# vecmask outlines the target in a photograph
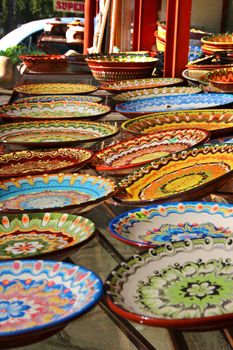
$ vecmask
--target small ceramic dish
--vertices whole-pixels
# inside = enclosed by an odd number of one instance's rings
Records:
[[[134,206],[146,205],[159,202],[191,200],[204,197],[222,186],[233,173],[233,145],[229,144],[213,145],[207,144],[199,147],[183,151],[163,157],[148,164],[136,171],[123,178],[118,184],[120,189],[114,198],[118,202]]]
[[[197,239],[204,238],[208,236],[215,238],[226,237],[233,237],[233,223],[232,219],[233,209],[233,205],[203,202],[181,202],[179,203],[167,203],[134,209],[123,213],[114,218],[109,224],[109,228],[113,237],[127,244],[143,248],[158,247],[167,243],[182,242],[188,239]]]
[[[233,48],[233,33],[220,33],[218,34],[214,34],[209,36],[205,36],[201,38],[201,41],[204,45],[216,47],[216,52],[219,48],[224,49]]]
[[[95,91],[98,89],[95,86],[86,84],[70,83],[30,83],[32,84],[27,83],[29,84],[22,84],[15,86],[14,90],[20,93],[22,93],[31,95],[40,95],[61,94],[79,94],[90,93]]]
[[[113,145],[104,149],[96,153],[94,158],[91,163],[98,171],[106,172],[107,174],[116,175],[125,175],[135,170],[139,167],[153,160],[160,158],[169,154],[178,152],[185,149],[195,146],[209,139],[209,133],[205,130],[188,128],[186,129],[176,129],[164,131],[130,139]]]
[[[52,335],[60,331],[71,321],[83,315],[96,305],[103,293],[103,287],[101,279],[92,271],[84,267],[72,264],[54,261],[30,260],[18,260],[14,261],[6,261],[0,263],[1,308],[1,322],[0,339],[2,348],[24,346],[39,341]]]
[[[233,69],[227,68],[228,69],[224,69],[214,70],[205,75],[205,77],[213,86],[218,88],[224,91],[228,91],[232,92],[233,90]]]
[[[81,148],[60,148],[60,149],[40,151],[18,151],[11,153],[7,153],[0,156],[0,179],[28,175],[48,173],[54,173],[64,171],[69,172],[76,171],[82,167],[89,162],[94,155],[92,151]]]
[[[19,58],[21,59],[28,69],[34,72],[57,72],[66,71],[67,69],[67,60],[65,55],[61,55],[50,54],[46,55],[21,55]]]
[[[117,187],[114,182],[103,177],[86,174],[68,174],[61,173],[57,174],[48,174],[19,177],[0,181],[0,212],[5,213],[38,212],[65,210],[71,212],[72,210],[76,212],[74,213],[87,211],[99,204],[116,193]]]
[[[122,317],[133,321],[152,326],[170,328],[189,331],[193,330],[200,331],[229,327],[233,322],[233,271],[232,257],[233,251],[233,238],[217,238],[207,237],[203,239],[188,239],[183,242],[170,243],[154,249],[150,249],[143,253],[135,255],[122,263],[113,270],[107,278],[105,285],[108,305],[111,309]]]
[[[14,99],[14,103],[21,103],[30,102],[28,103],[35,102],[43,102],[62,101],[67,101],[92,102],[96,103],[100,102],[104,99],[103,98],[98,96],[84,95],[35,95],[37,96],[19,97],[15,100]]]
[[[94,223],[88,219],[81,216],[63,213],[48,213],[0,215],[0,260],[27,259],[31,258],[63,260],[75,252],[77,252],[79,248],[88,242],[94,237],[95,229]]]

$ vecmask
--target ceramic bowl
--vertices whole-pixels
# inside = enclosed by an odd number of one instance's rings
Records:
[[[14,103],[37,102],[43,102],[62,101],[70,101],[89,102],[93,102],[97,103],[102,101],[104,99],[103,98],[99,96],[83,95],[36,95],[34,96],[22,97],[18,97],[14,102]]]
[[[206,130],[189,128],[187,129],[176,129],[164,131],[130,139],[113,145],[103,149],[95,154],[95,156],[91,163],[98,171],[105,172],[112,175],[124,175],[135,170],[141,166],[153,160],[160,158],[169,154],[178,152],[185,149],[189,148],[206,141],[209,139],[209,134]]]
[[[21,177],[0,181],[0,200],[1,204],[0,208],[0,212],[4,213],[39,212],[65,210],[69,212],[73,210],[75,213],[87,211],[91,209],[113,195],[116,192],[117,188],[114,182],[103,177],[99,176],[94,176],[87,174],[72,174],[68,173],[66,174],[61,173],[57,174],[47,174]]]
[[[134,206],[147,205],[153,203],[170,201],[191,200],[204,197],[215,191],[225,183],[233,174],[233,145],[229,144],[222,144],[220,145],[203,145],[199,147],[183,151],[163,157],[148,164],[136,171],[123,178],[119,183],[119,190],[114,198],[117,202]]]
[[[80,94],[89,93],[93,92],[97,90],[97,87],[88,84],[68,83],[59,83],[53,82],[55,83],[44,82],[46,83],[33,83],[21,84],[14,86],[14,90],[20,93],[32,95],[40,95],[61,94]]]
[[[233,69],[231,68],[226,68],[228,69],[224,69],[214,70],[206,74],[206,79],[214,86],[224,91],[228,91],[232,92],[233,90]]]
[[[209,46],[216,47],[216,51],[221,48],[222,49],[232,49],[233,47],[233,33],[220,33],[218,34],[214,34],[209,36],[205,36],[201,38],[201,42],[205,45]]]
[[[45,213],[0,215],[0,260],[28,259],[33,258],[46,259],[44,258],[62,260],[78,251],[78,249],[88,242],[94,237],[95,229],[94,223],[88,219],[81,216],[63,213],[51,213],[47,212]]]
[[[203,239],[186,240],[182,242],[170,243],[154,249],[150,249],[141,254],[137,254],[122,263],[111,272],[106,281],[107,302],[112,311],[127,319],[152,326],[170,328],[189,331],[193,330],[200,331],[229,327],[233,322],[233,292],[232,277],[233,266],[232,262],[233,246],[233,238],[217,238],[207,237]]]
[[[16,176],[16,177],[20,176],[37,174],[50,173],[54,173],[64,171],[69,172],[76,171],[82,167],[90,161],[93,156],[93,152],[82,148],[60,148],[60,149],[41,151],[21,151],[0,155],[0,179],[8,178]]]
[[[65,55],[56,55],[52,54],[50,55],[21,55],[20,58],[29,70],[36,72],[55,72],[66,71],[67,69],[67,60]]]
[[[50,336],[60,331],[71,321],[79,317],[87,312],[96,305],[102,295],[103,291],[102,283],[99,277],[93,272],[83,267],[72,264],[59,262],[35,260],[18,260],[14,261],[0,262],[1,310],[1,323],[0,338],[2,348],[16,347],[30,344]]]

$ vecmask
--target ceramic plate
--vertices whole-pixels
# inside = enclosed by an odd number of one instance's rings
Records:
[[[208,237],[203,239],[189,240],[182,242],[171,243],[154,249],[150,249],[141,254],[135,255],[115,268],[107,278],[106,283],[107,303],[112,310],[123,317],[137,322],[159,327],[173,328],[184,330],[205,330],[226,327],[233,323],[233,265],[232,261],[233,249],[233,238],[216,238]]]
[[[32,343],[40,340],[58,332],[74,319],[89,311],[98,302],[102,295],[103,291],[102,283],[99,277],[93,272],[84,267],[66,263],[49,261],[35,260],[17,260],[15,261],[8,261],[0,263],[1,313],[1,323],[0,338],[2,348],[15,347]]]
[[[1,125],[0,134],[0,142],[17,147],[23,146],[35,148],[46,147],[57,147],[62,146],[64,147],[72,145],[81,144],[83,145],[89,142],[98,141],[113,136],[119,132],[117,126],[108,124],[101,122],[73,121],[58,121],[52,120],[50,121],[45,121],[14,123]]]
[[[60,148],[60,149],[41,151],[21,151],[0,155],[0,179],[12,177],[16,177],[26,175],[38,174],[47,173],[58,172],[66,170],[70,172],[72,171],[76,171],[90,161],[93,156],[92,151],[80,148]]]
[[[121,214],[113,219],[109,224],[109,229],[114,237],[128,244],[140,247],[147,248],[160,246],[170,242],[182,242],[187,239],[198,239],[210,236],[214,238],[225,237],[233,237],[233,222],[232,218],[233,210],[233,205],[220,204],[203,202],[181,202],[179,203],[168,203],[134,209]]]
[[[222,185],[233,173],[233,145],[226,144],[220,145],[205,145],[195,148],[167,156],[148,164],[124,178],[119,183],[120,191],[116,194],[115,199],[123,203],[131,205],[141,205],[156,202],[182,200],[189,200],[204,197]]]
[[[122,126],[123,130],[136,134],[145,134],[152,133],[158,131],[165,130],[169,130],[175,128],[190,128],[188,127],[200,128],[211,131],[211,136],[224,135],[233,131],[233,113],[232,109],[217,109],[213,110],[200,110],[192,111],[190,110],[173,112],[159,113],[152,114],[140,117],[130,120],[123,122]]]
[[[39,258],[50,258],[60,260],[65,258],[78,250],[83,245],[94,237],[95,226],[89,219],[76,215],[60,213],[50,213],[25,214],[20,214],[0,215],[0,260]]]
[[[198,109],[220,106],[233,103],[233,95],[227,94],[220,94],[216,93],[208,94],[200,93],[202,94],[195,94],[191,97],[188,95],[166,96],[147,99],[141,100],[140,101],[124,102],[116,106],[115,110],[120,113],[130,118],[135,117],[140,115],[144,115],[149,113],[173,110]]]
[[[33,83],[31,84],[24,84],[16,86],[15,89],[17,92],[22,93],[35,95],[62,94],[79,94],[95,92],[98,88],[92,85],[83,84],[69,83]]]
[[[126,174],[151,161],[167,155],[173,153],[189,148],[206,141],[209,137],[209,133],[205,130],[188,128],[189,129],[176,129],[164,131],[127,140],[108,147],[95,154],[95,156],[91,163],[97,170],[106,172],[112,175],[121,175]]]
[[[116,191],[116,186],[114,182],[99,176],[93,176],[86,174],[66,174],[61,173],[49,175],[45,174],[38,176],[27,176],[0,181],[0,211],[4,213],[7,212],[22,212],[27,211],[31,212],[36,211],[56,211],[61,209],[68,210],[75,209],[76,214],[78,211],[89,210],[93,206],[103,201],[113,195]]]
[[[30,102],[11,104],[4,105],[0,106],[0,118],[9,120],[10,121],[26,120],[57,119],[73,119],[94,118],[101,117],[109,113],[110,109],[108,106],[97,103],[81,101],[54,101],[50,102]]]
[[[129,91],[113,96],[113,99],[117,101],[126,101],[143,100],[147,98],[151,98],[169,95],[194,94],[202,92],[202,88],[198,87],[185,87],[181,86],[183,87],[171,87],[155,88],[149,89],[135,90]]]
[[[105,90],[115,92],[131,90],[139,89],[143,89],[157,87],[168,86],[182,83],[184,79],[176,78],[148,78],[146,79],[139,79],[123,80],[113,83],[106,83],[101,85],[101,88]]]
[[[61,101],[81,101],[92,102],[96,103],[101,102],[103,98],[98,96],[84,95],[36,95],[38,96],[22,97],[18,98],[13,102],[16,103],[35,102],[42,102]]]
[[[232,94],[233,93],[233,89],[231,90],[225,91],[227,90],[223,90],[210,84],[204,86],[204,90],[207,92],[216,93],[222,93],[220,94],[225,93],[223,94],[228,93]]]

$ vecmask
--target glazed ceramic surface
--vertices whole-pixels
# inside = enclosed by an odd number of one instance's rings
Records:
[[[233,205],[220,204],[203,202],[181,202],[179,203],[168,203],[134,209],[121,214],[113,219],[109,224],[111,234],[116,238],[128,244],[144,248],[161,246],[170,242],[182,242],[188,239],[198,239],[210,236],[214,238],[225,237],[233,237],[233,222],[232,218],[233,212]]]
[[[230,137],[225,137],[213,139],[208,141],[208,143],[216,144],[217,142],[217,144],[228,143],[233,144],[233,136],[228,136]]]
[[[44,174],[40,176],[27,176],[0,181],[0,203],[1,201],[0,211],[5,212],[39,211],[54,211],[59,209],[66,210],[75,208],[76,211],[82,211],[87,208],[106,199],[114,194],[116,190],[116,186],[113,181],[104,178],[99,176],[93,176],[86,174],[66,174],[61,173],[57,174]]]
[[[232,92],[233,90],[233,69],[231,68],[224,68],[226,69],[222,69],[214,70],[205,75],[205,77],[213,86],[223,90],[223,91],[227,91]]]
[[[223,94],[219,95],[218,93],[206,94],[194,94],[192,97],[184,95],[170,96],[166,96],[147,99],[142,100],[138,101],[124,102],[116,106],[115,110],[129,117],[151,113],[164,111],[175,110],[195,109],[199,109],[230,104],[233,102],[233,95],[227,94]]]
[[[216,47],[216,51],[220,48],[225,48],[225,49],[233,47],[233,33],[221,33],[217,34],[214,34],[210,36],[206,36],[202,38],[201,37],[201,42],[205,45],[209,46]]]
[[[12,104],[8,104],[0,107],[0,118],[5,119],[5,118],[12,121],[24,120],[49,119],[71,119],[94,118],[104,116],[110,112],[110,108],[108,106],[97,103],[81,101],[60,101],[42,102],[29,102]]]
[[[0,260],[35,258],[55,258],[60,260],[72,252],[76,251],[84,244],[94,237],[95,226],[90,220],[81,216],[63,213],[48,213],[25,214],[20,214],[0,215]]]
[[[167,156],[148,164],[124,178],[119,183],[120,190],[114,198],[118,201],[132,205],[148,204],[154,202],[174,200],[185,200],[203,197],[219,187],[233,174],[233,145],[226,144],[220,145],[205,145],[185,151]]]
[[[178,152],[196,145],[207,140],[210,134],[205,130],[188,128],[189,129],[178,129],[163,131],[156,133],[127,140],[108,147],[96,153],[94,159],[92,160],[92,164],[98,171],[106,171],[113,175],[122,174],[126,174],[142,165],[166,155]]]
[[[233,113],[231,109],[216,109],[214,110],[200,110],[192,111],[190,110],[173,112],[159,113],[152,114],[140,117],[123,122],[122,126],[123,130],[136,134],[147,134],[158,131],[163,130],[169,130],[175,128],[190,128],[188,127],[201,128],[210,131],[211,135],[223,135],[229,132],[233,132]]]
[[[90,93],[96,91],[97,89],[95,86],[86,84],[64,83],[33,83],[31,84],[24,84],[16,86],[15,89],[18,92],[28,94],[37,95],[58,94],[77,94]]]
[[[92,159],[93,153],[88,150],[80,148],[60,148],[60,149],[41,151],[21,151],[0,155],[0,179],[18,176],[37,174],[57,172],[63,171],[65,170],[74,171],[79,169]]]
[[[24,97],[16,98],[18,99],[14,100],[14,103],[37,102],[42,102],[61,101],[77,101],[84,102],[82,101],[88,102],[92,102],[97,103],[103,100],[102,99],[102,98],[98,96],[84,95],[38,95],[34,96]]]
[[[72,264],[58,262],[35,260],[17,260],[0,263],[1,313],[1,328],[0,332],[1,346],[17,343],[17,339],[23,339],[23,344],[34,341],[38,341],[61,330],[70,321],[80,316],[88,311],[97,303],[102,295],[103,291],[102,283],[99,277],[93,272],[83,267]]]
[[[150,249],[144,253],[135,255],[115,268],[107,278],[106,283],[107,302],[110,308],[123,317],[138,322],[154,326],[187,330],[205,330],[228,326],[233,323],[233,278],[232,274],[233,268],[232,258],[233,250],[233,238],[217,238],[207,237],[203,239],[187,240],[183,242],[170,243],[154,249]],[[232,216],[232,212],[226,211],[226,216]]]

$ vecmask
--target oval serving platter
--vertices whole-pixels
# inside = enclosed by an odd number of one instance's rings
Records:
[[[96,87],[92,85],[85,84],[69,83],[33,83],[31,84],[22,84],[15,87],[14,90],[20,93],[22,93],[32,95],[40,95],[63,94],[61,95],[68,94],[78,94],[91,93],[97,90],[97,87]]]
[[[34,212],[38,211],[43,212],[47,211],[68,210],[76,209],[74,213],[86,211],[99,204],[111,196],[116,192],[117,188],[116,184],[112,181],[100,176],[94,176],[87,174],[68,174],[61,173],[57,174],[48,174],[29,176],[8,179],[0,181],[0,212],[5,213],[9,213]]]
[[[60,101],[42,102],[29,102],[12,104],[8,104],[0,106],[0,118],[4,120],[13,121],[37,120],[62,119],[74,119],[95,118],[102,117],[108,114],[111,110],[107,105],[103,105],[99,103],[88,102],[82,101]]]
[[[173,328],[183,330],[193,330],[200,331],[227,327],[233,323],[233,265],[232,261],[233,247],[233,238],[217,238],[207,237],[202,239],[186,240],[182,242],[170,243],[133,256],[116,267],[107,278],[105,285],[108,305],[111,309],[122,317],[137,322],[157,327]]]
[[[158,247],[167,243],[182,242],[188,239],[197,239],[204,238],[208,236],[215,238],[228,237],[233,237],[233,222],[232,218],[233,212],[233,205],[215,203],[211,202],[179,202],[175,203],[167,203],[133,209],[123,213],[111,220],[108,226],[113,237],[127,244],[144,248]]]
[[[197,109],[208,108],[226,105],[233,103],[233,95],[229,94],[223,94],[213,93],[209,94],[201,93],[199,94],[195,94],[190,97],[190,95],[186,95],[166,96],[158,97],[136,101],[125,102],[118,104],[115,108],[116,111],[128,117],[129,118],[133,118],[141,115],[145,115],[149,113],[162,112],[190,109]]]
[[[192,200],[198,198],[204,197],[209,194],[212,190],[216,191],[233,173],[233,145],[229,144],[213,145],[207,144],[192,149],[183,151],[163,157],[148,164],[136,171],[128,175],[119,182],[119,190],[114,198],[118,202],[130,205],[143,205],[167,201]]]
[[[47,258],[52,259],[62,260],[74,253],[82,246],[88,242],[94,237],[95,229],[94,223],[88,219],[80,216],[64,213],[47,213],[41,213],[0,215],[0,260],[25,259],[34,258],[39,259],[43,259]]]
[[[175,128],[201,128],[210,131],[211,137],[215,137],[224,135],[228,133],[232,133],[233,129],[233,113],[232,109],[208,109],[206,110],[198,110],[194,111],[190,110],[170,112],[158,113],[151,114],[136,118],[125,121],[121,124],[122,129],[128,132],[135,134],[147,134],[163,130],[169,130]]]
[[[185,149],[195,146],[208,140],[209,138],[209,133],[205,130],[194,128],[187,128],[185,129],[176,129],[164,131],[130,139],[113,145],[103,149],[96,153],[91,163],[98,171],[102,171],[112,175],[124,175],[153,160],[160,158],[169,154],[178,152]]]
[[[14,99],[14,103],[36,102],[42,102],[61,101],[79,101],[92,102],[97,103],[102,101],[104,99],[103,98],[98,96],[84,95],[35,95],[37,96],[19,97],[15,100]]]

